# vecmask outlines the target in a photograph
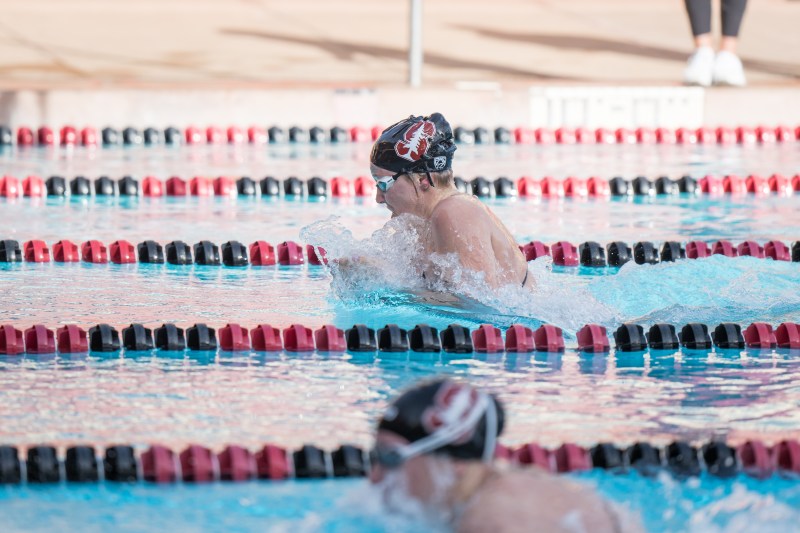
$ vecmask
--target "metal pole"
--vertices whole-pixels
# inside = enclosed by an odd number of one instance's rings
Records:
[[[409,56],[409,83],[411,87],[419,87],[421,83],[421,75],[423,58],[422,53],[422,0],[410,0],[410,33]]]

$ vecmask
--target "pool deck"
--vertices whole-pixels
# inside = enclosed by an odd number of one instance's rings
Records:
[[[594,97],[610,87],[623,88],[615,94],[631,101],[642,98],[633,88],[654,86],[687,98],[684,122],[716,124],[800,123],[799,0],[760,0],[749,4],[743,25],[740,50],[750,85],[745,89],[717,88],[686,93],[680,90],[681,74],[691,47],[689,25],[682,3],[676,0],[501,0],[490,5],[478,0],[423,0],[425,61],[422,89],[406,86],[409,1],[327,0],[140,0],[136,2],[97,0],[4,0],[0,20],[0,122],[20,124],[175,122],[179,125],[215,123],[382,123],[411,108],[420,112],[443,108],[458,120],[492,124],[552,124],[562,118],[542,118],[530,94],[580,88]],[[592,122],[579,114],[571,122]]]

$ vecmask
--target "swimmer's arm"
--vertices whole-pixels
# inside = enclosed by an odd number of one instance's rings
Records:
[[[475,208],[470,208],[457,212],[452,209],[442,208],[435,212],[431,218],[431,225],[433,245],[436,252],[442,254],[454,253],[458,255],[461,266],[472,271],[484,273],[486,282],[491,286],[496,285],[496,278],[494,258],[492,250],[487,246],[471,212]],[[447,273],[443,273],[445,281],[449,281]]]

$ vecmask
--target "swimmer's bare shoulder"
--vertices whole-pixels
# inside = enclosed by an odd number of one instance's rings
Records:
[[[531,469],[507,471],[488,479],[463,512],[457,531],[461,533],[479,533],[488,531],[492,533],[541,532],[571,532],[582,531],[596,533],[618,533],[619,527],[608,505],[589,488],[530,468]]]
[[[450,248],[459,248],[469,241],[475,239],[482,240],[488,240],[488,234],[486,230],[491,222],[482,204],[474,198],[463,194],[457,194],[441,201],[431,214],[430,219],[434,242],[443,245],[445,249]]]

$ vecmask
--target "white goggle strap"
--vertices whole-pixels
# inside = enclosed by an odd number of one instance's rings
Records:
[[[471,413],[459,422],[442,428],[423,438],[401,447],[397,451],[404,460],[433,451],[443,446],[450,444],[477,424],[485,411],[487,415],[487,432],[489,428],[490,418],[492,419],[495,432],[497,423],[495,408],[489,409],[489,404],[494,402],[484,393],[479,393],[479,397]],[[491,439],[486,441],[487,445],[491,442],[491,451],[487,453],[487,446],[484,447],[483,460],[487,462],[487,454],[490,461],[494,451],[495,434],[492,434]]]

